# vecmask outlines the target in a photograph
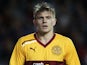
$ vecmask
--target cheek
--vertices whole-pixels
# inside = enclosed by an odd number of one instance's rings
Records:
[[[34,25],[37,26],[39,25],[39,22],[38,21],[34,21]]]
[[[41,24],[40,22],[36,22],[35,26],[38,28],[42,25]]]

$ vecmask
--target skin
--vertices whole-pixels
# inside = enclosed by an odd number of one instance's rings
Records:
[[[39,12],[36,17],[33,21],[34,25],[35,25],[37,34],[37,38],[44,44],[45,44],[53,37],[54,33],[54,27],[56,23],[56,19],[52,13],[53,12],[47,11],[41,11],[43,12]]]

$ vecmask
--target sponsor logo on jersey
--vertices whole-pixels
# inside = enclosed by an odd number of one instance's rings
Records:
[[[26,61],[24,65],[66,65],[65,61]]]
[[[62,52],[60,47],[58,46],[53,46],[52,49],[52,53],[56,55],[60,55]]]
[[[33,63],[33,65],[44,65],[44,63],[40,62],[42,63]]]
[[[50,64],[46,64],[44,65],[48,65]]]
[[[41,62],[42,63],[33,63],[33,65],[48,65],[50,64],[45,64]]]

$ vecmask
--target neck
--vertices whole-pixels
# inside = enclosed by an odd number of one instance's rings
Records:
[[[43,34],[37,32],[36,36],[38,39],[39,40],[45,45],[51,40],[54,35],[54,33],[55,32],[51,31],[47,33],[43,33]]]

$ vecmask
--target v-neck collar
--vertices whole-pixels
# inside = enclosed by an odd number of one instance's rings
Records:
[[[52,42],[56,35],[55,33],[52,38],[45,44],[47,45],[45,45],[36,37],[36,33],[35,32],[34,36],[38,43],[44,47],[46,47]]]

